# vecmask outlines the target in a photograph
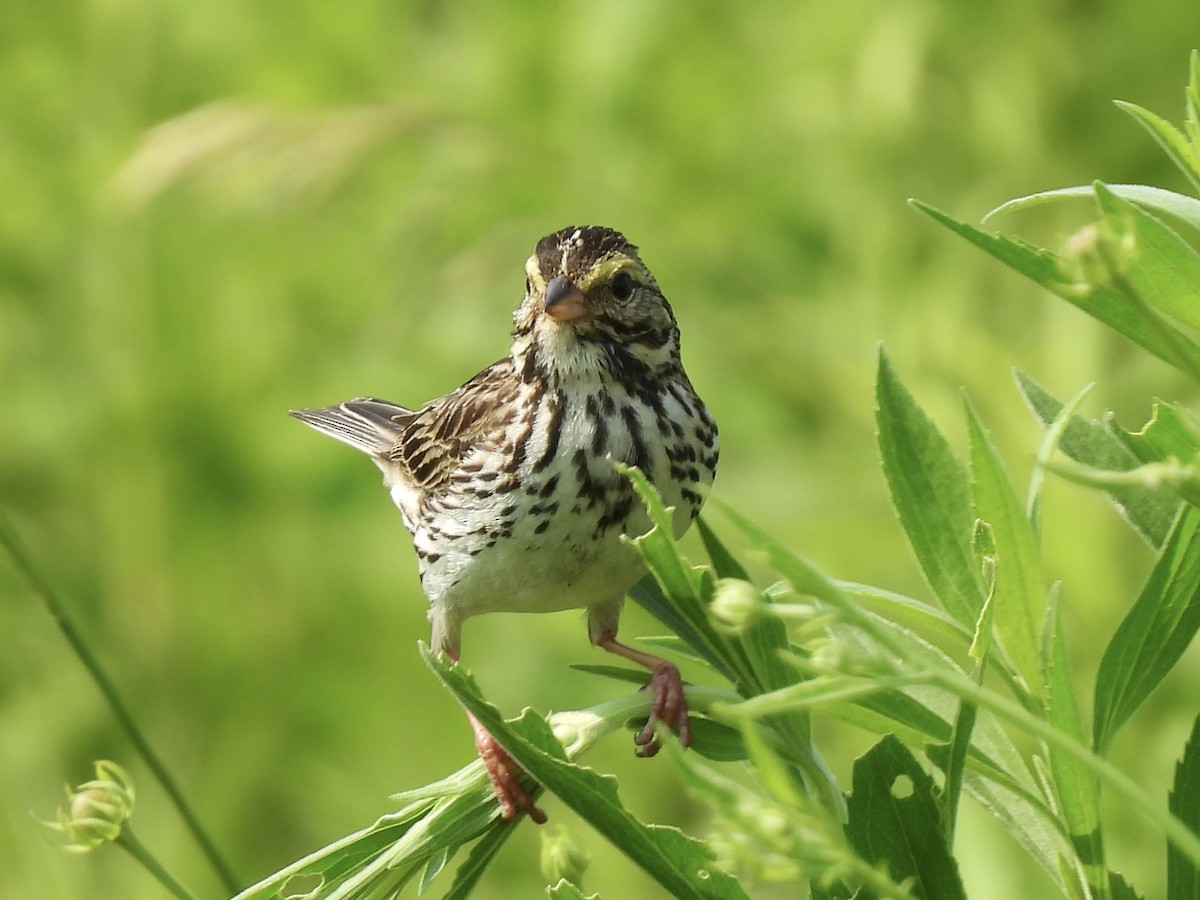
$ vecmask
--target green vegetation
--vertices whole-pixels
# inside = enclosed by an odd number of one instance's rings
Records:
[[[444,685],[486,714],[471,685],[417,653],[425,615],[403,529],[368,464],[307,435],[283,411],[366,392],[415,403],[450,388],[502,353],[532,240],[571,221],[613,224],[639,243],[682,320],[687,367],[722,424],[721,506],[682,551],[738,582],[745,564],[783,612],[735,633],[690,620],[686,646],[713,728],[696,752],[636,761],[623,734],[589,742],[586,765],[619,776],[625,813],[595,819],[547,748],[546,711],[598,708],[606,729],[636,711],[627,687],[568,668],[596,662],[577,617],[490,617],[468,626],[464,657],[487,698],[517,723],[550,816],[587,845],[586,891],[648,897],[696,874],[654,872],[656,853],[683,860],[695,847],[638,821],[682,826],[758,878],[752,896],[793,896],[772,880],[804,873],[871,880],[854,862],[906,827],[930,838],[913,865],[926,865],[952,835],[956,865],[929,869],[976,900],[1089,889],[1128,897],[1118,870],[1148,898],[1166,894],[1164,832],[1180,838],[1168,862],[1176,885],[1195,878],[1196,853],[1164,810],[1195,716],[1192,594],[1195,349],[1193,235],[1176,199],[1099,185],[1082,200],[1013,212],[1010,220],[1058,256],[959,223],[1006,197],[1097,178],[1187,189],[1197,174],[1183,143],[1156,132],[1186,177],[1108,99],[1172,112],[1197,22],[1185,4],[936,8],[918,2],[811,5],[561,4],[473,14],[444,7],[144,3],[111,6],[11,5],[1,12],[0,376],[8,425],[0,449],[0,502],[242,885],[255,881],[407,804],[473,756],[469,733]],[[220,882],[17,569],[0,564],[0,896],[162,896],[162,888],[117,852],[70,860],[37,833],[61,790],[99,758],[117,759],[138,784],[137,834],[197,896],[220,896]],[[544,886],[536,831],[526,824],[452,861],[492,859],[474,897],[534,896]],[[933,216],[1131,339],[1102,328],[966,247],[903,205],[911,195]],[[753,833],[738,797],[753,797],[800,846]],[[857,804],[900,778],[907,791],[890,825]],[[1194,828],[1194,742],[1169,805]],[[850,790],[848,844],[835,842],[838,790]],[[631,609],[624,636],[662,633],[649,615]],[[765,651],[791,636],[803,663],[785,666]],[[758,608],[726,581],[729,609]],[[684,566],[680,586],[718,587]],[[654,565],[673,565],[674,547],[657,547]],[[965,417],[954,408],[960,384],[971,397]],[[434,847],[425,876],[447,863]],[[951,500],[930,516],[929,494]],[[430,890],[449,890],[451,865]]]

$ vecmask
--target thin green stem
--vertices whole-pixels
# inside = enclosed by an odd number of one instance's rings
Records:
[[[39,597],[108,704],[123,731],[169,798],[215,871],[227,892],[232,894],[238,887],[237,881],[203,828],[177,784],[136,723],[114,684],[96,659],[54,588],[26,551],[6,514],[0,508],[0,543],[8,553],[34,593]]]
[[[189,891],[170,874],[157,859],[136,837],[127,822],[114,842],[125,849],[165,887],[172,895],[180,900],[197,900],[196,896]]]
[[[1163,831],[1164,835],[1196,865],[1200,867],[1200,838],[1166,809],[1159,806],[1134,782],[1122,772],[1081,744],[1015,703],[1004,699],[964,678],[951,676],[941,672],[930,672],[914,676],[913,684],[922,683],[942,688],[976,704],[1009,721],[1050,745],[1073,757],[1115,793],[1129,801],[1134,809]]]

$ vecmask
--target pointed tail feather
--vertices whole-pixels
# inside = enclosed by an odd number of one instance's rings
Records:
[[[413,415],[413,411],[381,399],[362,397],[324,408],[290,410],[289,414],[318,431],[345,443],[371,456],[385,456],[393,449]]]

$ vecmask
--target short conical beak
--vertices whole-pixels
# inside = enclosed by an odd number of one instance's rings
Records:
[[[586,315],[589,311],[586,299],[581,291],[567,278],[560,275],[551,279],[546,288],[544,304],[544,312],[554,320],[559,323],[574,321]]]

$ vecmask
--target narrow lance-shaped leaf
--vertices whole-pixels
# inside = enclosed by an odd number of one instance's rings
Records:
[[[1096,682],[1095,703],[1094,745],[1098,753],[1105,754],[1117,731],[1141,705],[1173,667],[1190,643],[1200,623],[1200,509],[1185,505],[1139,597],[1117,629],[1102,658]]]
[[[705,846],[674,828],[642,824],[624,807],[618,796],[616,779],[569,762],[544,719],[527,709],[519,720],[507,723],[493,706],[481,697],[471,679],[459,668],[421,648],[426,663],[447,689],[469,710],[531,776],[565,803],[675,897],[720,900],[742,900],[747,896],[734,879],[714,868]]]
[[[1155,355],[1189,375],[1200,372],[1200,346],[1136,298],[1112,286],[1081,283],[1075,275],[1064,272],[1057,255],[1018,239],[986,232],[956,219],[930,205],[913,200],[913,206],[1017,271],[1106,324]]]
[[[1200,833],[1200,716],[1194,722],[1191,735],[1185,746],[1183,756],[1176,767],[1173,785],[1169,795],[1169,806],[1171,813],[1196,833]],[[1172,844],[1168,844],[1167,891],[1167,900],[1200,900],[1200,869]]]
[[[1172,217],[1200,230],[1200,199],[1157,187],[1137,184],[1108,184],[1108,189],[1113,193],[1146,209]],[[1082,199],[1093,200],[1095,196],[1094,186],[1089,184],[1044,191],[1007,201],[983,216],[982,222],[986,224],[994,218],[1004,214],[1066,199]]]
[[[1200,305],[1195,301],[1200,294],[1200,256],[1180,235],[1140,206],[1123,199],[1103,184],[1096,183],[1095,192],[1099,206],[1111,223],[1119,223],[1130,230],[1130,236],[1136,242],[1137,254],[1130,260],[1126,277],[1146,301],[1175,320],[1193,329],[1200,328]]]
[[[880,350],[876,387],[876,419],[881,460],[894,505],[926,580],[947,611],[964,626],[972,627],[982,606],[983,593],[970,544],[973,517],[967,472],[934,424],[928,419],[896,375],[884,351]]]
[[[989,525],[995,553],[995,579],[993,592],[994,622],[1004,650],[1031,693],[1040,694],[1042,685],[1040,645],[1041,624],[1045,607],[1045,582],[1033,528],[1000,460],[996,449],[971,405],[968,401],[966,407],[970,434],[974,504],[978,518]]]
[[[1118,107],[1128,113],[1144,127],[1191,182],[1194,188],[1200,192],[1200,156],[1188,138],[1165,119],[1137,105],[1123,101],[1115,101]]]
[[[1109,895],[1100,817],[1098,780],[1073,757],[1054,746],[1047,749],[1060,809],[1090,895],[1098,900]],[[1049,724],[1082,744],[1085,738],[1074,694],[1056,597],[1047,611],[1045,663],[1045,709]]]
[[[671,518],[659,495],[640,470],[630,467],[621,467],[646,506],[654,526],[645,534],[628,539],[645,561],[656,583],[641,582],[630,595],[691,644],[694,649],[734,682],[740,692],[748,696],[793,683],[798,679],[794,668],[782,665],[778,654],[789,646],[785,625],[774,616],[764,617],[737,637],[720,631],[712,624],[708,611],[713,585],[709,573],[692,566],[683,556],[671,534]],[[808,724],[795,723],[807,743]]]

